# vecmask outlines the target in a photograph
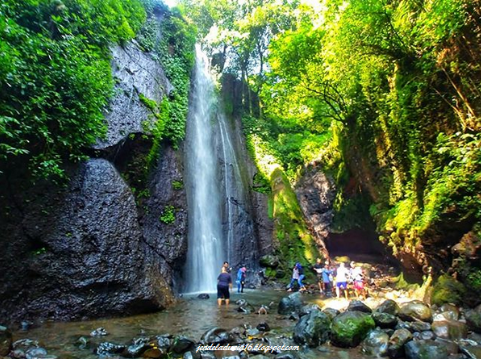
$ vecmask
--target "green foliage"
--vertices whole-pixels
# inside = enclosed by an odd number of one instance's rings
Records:
[[[448,275],[444,274],[438,278],[433,288],[432,300],[432,304],[435,304],[439,306],[446,303],[452,303],[457,305],[461,305],[466,294],[466,289],[463,284]],[[481,289],[479,285],[477,289]],[[481,285],[481,281],[479,284]]]
[[[184,185],[183,181],[179,181],[175,180],[173,181],[172,182],[172,188],[175,190],[182,190],[184,189]]]
[[[5,1],[0,6],[0,159],[8,162],[16,157],[23,157],[28,159],[32,173],[37,176],[58,178],[64,176],[63,164],[68,161],[84,160],[83,150],[106,132],[103,120],[103,112],[112,92],[113,84],[109,61],[108,43],[124,41],[132,38],[145,19],[145,12],[139,0],[98,0],[94,1],[78,0],[54,1],[41,0],[37,1]]]
[[[160,221],[165,224],[172,224],[175,220],[175,207],[171,205],[167,205],[164,209],[162,213],[159,218]]]
[[[162,36],[155,48],[155,51],[159,57],[168,78],[175,89],[169,96],[168,103],[163,103],[162,113],[165,113],[165,137],[169,139],[175,148],[185,138],[185,126],[188,109],[188,98],[190,83],[190,73],[194,63],[195,58],[194,51],[194,46],[196,39],[196,34],[195,27],[189,24],[183,19],[179,13],[174,12],[161,23],[161,30]]]

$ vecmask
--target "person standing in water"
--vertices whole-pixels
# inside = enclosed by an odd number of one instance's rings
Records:
[[[245,285],[246,273],[246,269],[247,268],[243,267],[239,269],[237,273],[237,281],[236,279],[237,287],[237,292],[239,293],[243,293],[244,285]]]
[[[229,290],[232,285],[232,280],[231,276],[227,271],[225,267],[223,265],[221,274],[218,276],[217,291],[217,299],[219,307],[222,303],[222,300],[225,300],[225,304],[229,306],[230,298],[230,294]]]
[[[292,277],[287,289],[290,293],[292,290],[292,286],[293,288],[294,283],[299,281],[299,272],[296,264],[293,268]]]
[[[336,294],[337,298],[340,298],[340,295],[341,289],[344,293],[344,295],[347,300],[348,298],[348,291],[347,286],[349,274],[349,270],[345,267],[345,263],[341,262],[338,269],[337,268],[336,277]]]

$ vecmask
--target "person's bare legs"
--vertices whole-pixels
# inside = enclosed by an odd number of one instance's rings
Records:
[[[228,306],[230,301],[230,299],[225,299],[226,306]]]
[[[219,298],[217,301],[218,302],[218,306],[221,306],[222,304],[222,299]]]

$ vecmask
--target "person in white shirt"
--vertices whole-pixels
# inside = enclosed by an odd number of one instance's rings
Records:
[[[348,296],[347,285],[349,274],[349,270],[344,266],[346,265],[342,262],[341,262],[338,269],[337,268],[336,277],[336,294],[337,298],[340,298],[340,294],[341,290],[342,290],[346,299],[348,299]]]

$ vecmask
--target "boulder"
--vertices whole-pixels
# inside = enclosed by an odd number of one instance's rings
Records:
[[[469,328],[470,329],[475,332],[481,334],[481,304],[476,307],[476,308],[469,310],[465,313],[466,322]]]
[[[310,347],[316,347],[324,343],[329,339],[330,327],[331,322],[329,317],[324,313],[318,310],[313,310],[308,314],[303,316],[297,324],[295,328],[293,337],[295,342],[302,345],[306,344]]]
[[[351,300],[349,304],[347,309],[345,310],[350,311],[358,311],[366,313],[372,313],[372,311],[370,307],[369,307],[361,301],[357,300]]]
[[[377,326],[381,327],[382,328],[393,328],[396,326],[397,322],[397,317],[394,315],[387,313],[377,312],[373,312],[372,316]]]
[[[432,312],[430,308],[424,303],[417,300],[415,300],[410,302],[404,303],[401,307],[398,315],[401,319],[409,321],[413,321],[417,319],[426,322],[432,322]]]
[[[441,359],[448,359],[449,353],[445,345],[441,343],[430,340],[420,340],[418,341],[410,341],[405,345],[405,349],[406,359],[426,359],[430,358]]]
[[[373,318],[369,314],[357,311],[347,311],[333,318],[331,326],[331,343],[340,347],[355,347],[365,338],[370,330],[374,329],[375,325]]]
[[[378,306],[375,310],[375,312],[382,313],[387,313],[393,315],[397,315],[399,311],[399,305],[393,300],[390,299],[386,300]]]
[[[449,320],[445,320],[443,321],[435,321],[432,325],[432,329],[436,336],[441,338],[453,340],[458,340],[467,336],[468,329],[466,324],[462,322]]]
[[[260,258],[259,263],[261,267],[273,268],[273,269],[277,268],[280,264],[280,261],[278,257],[273,255],[268,254],[270,255],[265,255]]]
[[[381,330],[376,329],[369,332],[367,336],[364,340],[361,345],[361,351],[365,354],[372,356],[386,356],[387,352],[388,352],[389,338],[388,334]]]
[[[287,297],[282,298],[278,306],[278,314],[286,315],[291,313],[294,312],[298,313],[301,309],[303,304],[302,301],[301,294],[297,292],[292,294]]]
[[[390,358],[398,358],[403,357],[405,352],[404,349],[404,345],[413,338],[412,333],[408,329],[402,328],[403,329],[398,329],[394,331],[389,340],[388,347],[388,353]]]

